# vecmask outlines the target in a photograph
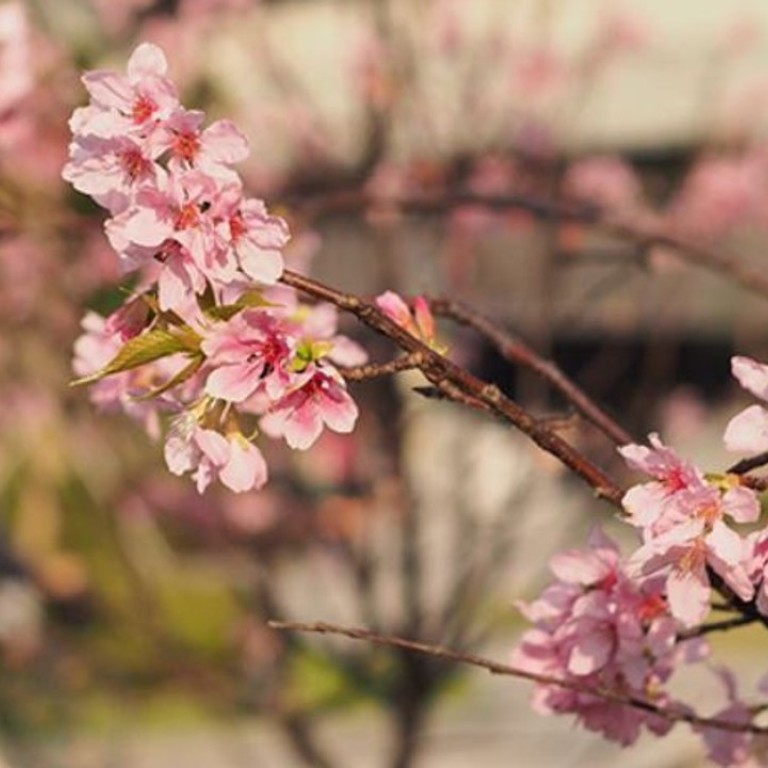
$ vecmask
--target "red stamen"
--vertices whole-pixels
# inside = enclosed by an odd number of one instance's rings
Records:
[[[180,133],[175,136],[173,147],[173,152],[179,157],[189,162],[193,161],[198,156],[201,147],[199,136],[194,133]]]
[[[154,115],[157,109],[157,105],[151,98],[144,94],[140,94],[134,103],[132,109],[132,115],[133,119],[136,124],[141,124],[145,122]]]

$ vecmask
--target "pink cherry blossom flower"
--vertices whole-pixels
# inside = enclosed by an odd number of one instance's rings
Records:
[[[161,309],[176,308],[190,302],[193,295],[202,293],[208,284],[215,286],[232,282],[238,279],[237,265],[217,245],[214,222],[209,212],[210,200],[215,197],[217,188],[211,179],[195,170],[179,175],[160,175],[158,186],[146,185],[138,190],[131,205],[124,211],[107,222],[106,231],[111,244],[129,263],[138,264],[160,260],[163,266],[158,278],[160,293]]]
[[[169,118],[162,122],[162,131],[158,131],[151,141],[160,150],[169,150],[173,159],[186,168],[196,168],[210,175],[221,176],[226,179],[237,178],[229,167],[246,159],[249,153],[248,143],[245,137],[230,120],[219,120],[204,129],[201,128],[205,114],[197,110],[190,111],[179,108],[171,114]]]
[[[760,514],[759,502],[753,490],[738,484],[738,479],[726,479],[722,489],[711,485],[698,468],[678,456],[673,450],[662,444],[657,435],[650,435],[651,448],[635,445],[626,446],[619,450],[630,465],[657,478],[652,482],[636,486],[626,493],[622,502],[629,513],[629,522],[642,530],[643,546],[632,556],[631,563],[643,573],[651,574],[664,569],[670,607],[673,615],[689,627],[700,622],[708,612],[711,589],[707,568],[711,567],[744,600],[750,599],[755,590],[747,571],[749,544],[724,523],[727,516],[736,523],[754,522]]]
[[[164,452],[167,465],[172,473],[181,475],[191,471],[198,491],[202,494],[216,476],[227,487],[236,492],[242,492],[263,487],[267,480],[267,466],[259,449],[238,433],[227,437],[214,430],[201,427],[196,416],[189,412],[185,412],[175,420],[167,437]]]
[[[264,432],[273,437],[283,437],[290,447],[303,450],[311,446],[321,434],[324,426],[338,433],[348,433],[353,430],[358,414],[357,406],[347,392],[342,379],[331,366],[321,367],[312,365],[299,377],[298,382],[290,392],[274,404],[262,418],[260,424]]]
[[[204,211],[218,190],[209,178],[195,171],[181,174],[162,174],[158,176],[157,183],[144,185],[137,192],[130,208],[107,222],[107,233],[114,248],[119,252],[124,250],[131,244],[155,249],[167,240],[175,240],[187,249],[202,269],[210,262],[209,254],[213,247],[213,223]]]
[[[748,564],[750,553],[749,543],[721,521],[710,522],[700,516],[689,520],[648,541],[631,556],[630,563],[642,573],[652,574],[666,568],[666,587],[671,613],[685,625],[691,627],[703,621],[709,611],[711,588],[707,566],[717,572],[735,593],[743,600],[750,600],[754,593],[754,585],[748,574]]]
[[[208,366],[213,369],[206,380],[205,391],[212,397],[236,403],[243,402],[259,390],[264,392],[270,399],[276,399],[284,395],[292,381],[292,375],[287,367],[293,354],[295,343],[285,323],[267,312],[259,310],[248,310],[240,313],[225,323],[218,323],[202,341],[202,350],[206,354]]]
[[[83,82],[90,95],[94,106],[110,112],[112,116],[111,128],[108,132],[112,135],[123,135],[133,129],[152,130],[160,120],[168,119],[179,106],[175,85],[166,76],[167,62],[162,51],[154,45],[145,43],[138,46],[129,60],[126,76],[106,69],[86,73],[83,77]]]
[[[687,519],[686,513],[680,509],[680,496],[706,488],[706,482],[702,472],[690,462],[683,459],[672,449],[664,445],[656,433],[649,435],[650,447],[633,444],[621,447],[619,452],[631,467],[655,478],[652,482],[635,486],[626,493],[622,502],[625,509],[629,514],[629,522],[653,535],[660,534],[670,527]]]
[[[644,726],[658,734],[668,731],[672,724],[657,716],[609,701],[589,691],[597,688],[610,690],[662,704],[669,702],[661,687],[679,664],[697,658],[693,653],[687,658],[676,636],[678,623],[669,613],[663,591],[663,579],[637,579],[630,577],[623,565],[616,544],[598,530],[590,538],[590,548],[586,551],[574,550],[554,557],[550,565],[557,580],[533,603],[519,605],[525,616],[536,625],[525,634],[513,655],[513,664],[520,668],[578,684],[581,690],[572,690],[553,685],[537,684],[534,695],[534,706],[540,713],[573,712],[584,726],[624,745],[634,743]]]
[[[290,237],[287,225],[282,218],[268,214],[266,207],[260,199],[243,199],[239,185],[231,185],[221,190],[214,203],[211,213],[218,218],[217,230],[222,246],[233,254],[233,263],[237,263],[247,277],[267,285],[274,285],[282,275],[284,263],[281,251],[287,244]]]
[[[62,170],[62,177],[82,193],[90,195],[98,203],[109,210],[112,215],[120,213],[128,207],[135,191],[139,186],[156,181],[159,168],[154,163],[155,158],[147,154],[144,145],[127,136],[118,136],[106,139],[93,135],[85,135],[70,144],[70,160]]]

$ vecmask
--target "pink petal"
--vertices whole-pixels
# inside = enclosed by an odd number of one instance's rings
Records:
[[[730,565],[737,565],[745,559],[746,551],[745,542],[740,536],[721,521],[718,521],[713,524],[711,532],[707,535],[705,539],[707,546],[711,553],[724,563]]]
[[[320,404],[322,418],[326,425],[335,432],[344,433],[352,432],[358,416],[358,408],[350,396],[338,386],[340,391],[332,397],[324,397]]]
[[[283,272],[284,267],[282,254],[275,250],[264,250],[256,246],[246,238],[237,244],[238,260],[243,271],[255,281],[268,285],[276,284]]]
[[[132,102],[134,96],[132,88],[125,77],[114,72],[103,70],[98,70],[86,73],[81,79],[93,101],[102,106],[120,111],[126,110]]]
[[[588,675],[602,668],[609,661],[613,648],[613,640],[609,632],[597,630],[579,637],[569,657],[567,667],[569,672],[576,675]]]
[[[181,475],[190,470],[194,467],[194,451],[189,441],[176,434],[170,433],[164,445],[164,456],[168,469],[174,474]]]
[[[302,324],[302,330],[308,336],[313,338],[328,339],[332,337],[336,332],[338,327],[338,311],[334,305],[327,303],[319,303],[313,307],[311,311]]]
[[[725,513],[731,516],[733,520],[739,523],[743,523],[754,522],[759,518],[761,510],[760,503],[754,491],[749,488],[742,486],[728,490],[724,495],[722,501],[723,508]]]
[[[751,358],[740,356],[732,357],[731,365],[734,376],[744,388],[759,398],[764,400],[768,400],[768,365],[761,364]]]
[[[368,353],[361,345],[345,336],[337,335],[331,339],[333,344],[333,348],[329,354],[329,359],[336,364],[344,366],[352,367],[365,364],[368,360]]]
[[[688,627],[696,626],[704,620],[710,609],[709,601],[711,592],[711,588],[703,566],[690,570],[675,569],[669,575],[666,583],[667,589],[667,597],[672,615]]]
[[[241,403],[250,396],[259,385],[259,376],[262,366],[250,364],[241,365],[233,364],[220,367],[211,372],[205,384],[205,392],[213,397],[231,402]]]
[[[309,399],[304,406],[296,409],[286,417],[284,424],[284,437],[289,446],[295,449],[304,450],[310,447],[321,434],[323,423],[316,404]]]
[[[629,444],[618,448],[618,451],[630,467],[638,471],[648,474],[652,474],[650,467],[650,462],[653,452],[646,446],[638,444]]]
[[[234,164],[247,158],[249,151],[247,140],[231,120],[218,120],[208,127],[203,133],[206,154],[212,161],[227,164]]]
[[[733,417],[727,426],[723,437],[726,448],[731,451],[750,453],[759,453],[768,450],[768,412],[763,408],[757,405],[753,405]]]
[[[416,323],[420,331],[422,338],[429,341],[434,340],[436,332],[435,323],[429,304],[423,296],[418,296],[414,301],[414,314]]]
[[[629,522],[633,525],[643,528],[651,525],[659,519],[665,512],[669,503],[669,494],[661,484],[656,482],[651,482],[632,487],[624,496],[622,500],[623,507],[629,514],[631,518]]]
[[[257,447],[240,438],[231,441],[231,451],[229,460],[218,473],[222,483],[235,492],[244,492],[254,488],[259,489],[263,487],[267,480],[267,466],[262,454]]]
[[[162,50],[158,47],[149,43],[142,43],[135,49],[128,62],[127,67],[127,72],[130,79],[134,82],[141,79],[149,77],[160,77],[166,74],[168,67],[166,58]]]
[[[230,442],[221,434],[213,430],[198,428],[195,433],[194,438],[196,443],[205,456],[216,466],[222,466],[228,461],[230,454]]]
[[[171,309],[175,309],[188,303],[193,292],[193,287],[188,273],[180,259],[169,258],[163,266],[158,279],[158,298],[160,309],[164,311]]]
[[[557,554],[550,560],[550,569],[559,580],[569,583],[587,585],[595,584],[609,574],[610,568],[605,562],[591,553],[580,550],[573,550]]]
[[[155,210],[149,208],[141,207],[132,209],[130,214],[124,217],[122,221],[122,236],[131,242],[141,246],[150,247],[159,246],[173,231],[168,222],[160,218]]]
[[[393,321],[414,335],[418,335],[418,330],[412,318],[410,310],[405,302],[398,295],[391,291],[387,291],[376,298],[376,305]]]

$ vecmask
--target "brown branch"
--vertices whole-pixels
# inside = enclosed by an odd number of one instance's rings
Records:
[[[725,631],[742,626],[757,622],[760,620],[757,616],[746,614],[729,619],[708,623],[679,634],[678,639],[683,640],[698,637],[718,631]]]
[[[503,357],[511,362],[524,366],[535,372],[557,389],[587,420],[599,429],[618,446],[636,442],[634,438],[603,410],[571,379],[553,362],[542,358],[520,339],[503,330],[479,312],[458,302],[447,299],[432,299],[429,303],[435,314],[449,318],[458,323],[471,328],[491,341]]]
[[[754,456],[743,459],[737,462],[728,468],[727,472],[740,475],[744,475],[752,470],[765,466],[768,462],[768,452],[764,452]]]
[[[565,465],[592,487],[596,495],[620,508],[623,489],[601,469],[553,431],[547,428],[519,405],[501,392],[499,388],[481,380],[424,344],[390,319],[374,305],[356,296],[344,293],[300,274],[286,270],[281,278],[281,282],[317,299],[329,302],[354,315],[364,324],[395,342],[400,348],[409,353],[421,353],[423,360],[419,368],[428,380],[448,398],[454,400],[462,398],[462,402],[472,405],[478,401],[483,409],[489,410],[512,424],[532,439],[539,447],[555,456]]]
[[[362,381],[394,374],[396,373],[419,368],[423,361],[422,355],[419,352],[411,353],[386,363],[378,364],[374,363],[351,367],[344,367],[340,368],[340,372],[345,379],[353,381]]]
[[[474,654],[462,652],[439,646],[406,639],[401,637],[378,634],[363,628],[344,627],[322,622],[313,623],[269,621],[267,625],[276,630],[336,635],[387,647],[392,647],[427,655],[441,660],[465,664],[483,669],[492,674],[510,676],[531,681],[538,684],[556,686],[579,693],[593,695],[615,703],[648,712],[674,722],[684,722],[697,727],[705,727],[727,731],[764,735],[768,734],[768,728],[750,724],[741,724],[718,718],[702,717],[686,712],[661,707],[646,700],[617,693],[609,689],[583,686],[575,682],[548,675],[539,674],[488,659]]]

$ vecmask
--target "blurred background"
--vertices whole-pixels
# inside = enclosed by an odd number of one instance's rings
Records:
[[[345,290],[371,295],[387,289],[457,298],[482,310],[563,368],[639,438],[651,430],[714,470],[727,466],[719,435],[742,398],[729,378],[732,353],[768,356],[768,297],[744,270],[762,274],[768,237],[768,6],[758,0],[243,0],[2,0],[0,15],[0,766],[37,768],[154,767],[451,768],[455,766],[690,766],[702,764],[697,741],[679,726],[671,736],[623,752],[561,720],[539,718],[527,709],[528,685],[365,644],[271,632],[268,618],[355,624],[506,659],[523,623],[513,603],[541,590],[553,551],[582,543],[598,521],[623,536],[607,507],[519,435],[490,420],[415,394],[416,376],[352,385],[363,415],[354,436],[327,435],[307,454],[266,446],[273,478],[264,492],[239,496],[214,490],[202,495],[165,471],[160,448],[123,415],[97,412],[84,390],[70,388],[72,347],[85,309],[106,312],[121,302],[120,270],[102,232],[103,213],[61,182],[71,111],[86,100],[79,73],[98,66],[122,69],[136,43],[147,40],[163,46],[187,107],[234,120],[251,140],[252,156],[240,169],[250,189],[291,222],[290,262]],[[478,336],[445,324],[440,331],[454,358],[502,387],[624,481],[613,444],[578,419],[540,380],[512,365]],[[717,639],[753,680],[763,668],[757,640],[745,633]],[[382,360],[393,350],[351,324],[347,330]],[[689,681],[692,691],[707,692],[706,681]]]

